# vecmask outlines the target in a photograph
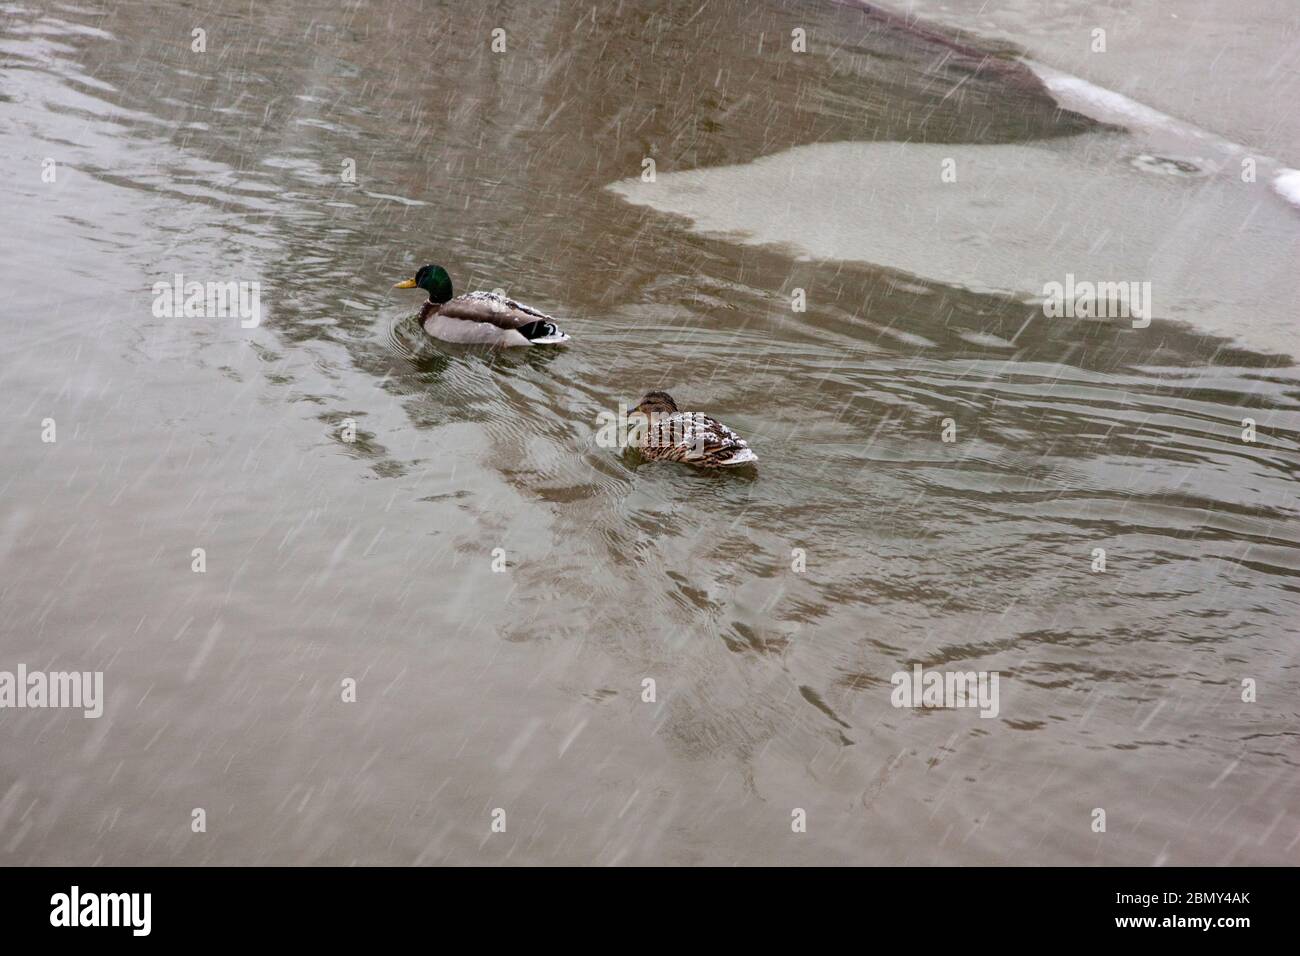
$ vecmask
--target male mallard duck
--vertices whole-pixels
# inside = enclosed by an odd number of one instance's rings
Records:
[[[552,317],[494,292],[474,292],[454,297],[451,280],[445,269],[436,265],[425,265],[418,270],[414,278],[397,283],[394,288],[421,288],[428,292],[430,298],[422,305],[419,320],[425,333],[447,342],[518,346],[547,345],[567,342],[571,338],[559,329]]]
[[[757,455],[749,448],[748,443],[727,426],[704,414],[680,411],[672,397],[664,391],[650,391],[630,413],[640,413],[648,419],[645,427],[637,426],[635,443],[641,454],[648,459],[677,461],[704,467],[727,467],[757,462]]]

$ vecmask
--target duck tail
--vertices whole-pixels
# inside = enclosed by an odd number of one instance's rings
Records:
[[[755,462],[758,460],[758,456],[749,448],[742,448],[730,457],[719,462],[720,465],[727,466],[732,466]]]
[[[570,340],[570,336],[560,330],[558,326],[551,322],[543,320],[540,320],[518,327],[517,331],[534,345],[547,344],[560,344]]]

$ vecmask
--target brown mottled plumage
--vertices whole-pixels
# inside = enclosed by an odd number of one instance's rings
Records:
[[[701,413],[680,411],[670,395],[660,390],[648,393],[631,412],[645,416],[645,422],[637,418],[634,442],[643,457],[650,459],[675,461],[703,467],[730,467],[757,462],[757,457],[744,440],[730,428],[713,418]]]

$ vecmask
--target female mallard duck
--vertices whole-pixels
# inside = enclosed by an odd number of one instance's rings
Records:
[[[757,462],[757,456],[749,447],[747,442],[727,426],[708,416],[698,413],[680,411],[670,395],[662,391],[650,391],[630,413],[644,415],[647,421],[636,426],[634,442],[642,455],[649,459],[682,462],[704,467],[729,467]]]
[[[430,298],[423,304],[419,317],[422,329],[432,337],[455,343],[489,344],[504,347],[559,344],[569,341],[570,337],[559,329],[552,317],[499,294],[491,292],[474,292],[454,297],[452,283],[446,270],[436,265],[425,265],[418,270],[414,278],[397,283],[394,288],[420,288],[428,292]]]

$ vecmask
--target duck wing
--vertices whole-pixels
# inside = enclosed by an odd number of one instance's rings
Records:
[[[452,299],[438,307],[437,314],[450,318],[476,322],[485,322],[503,329],[517,329],[539,321],[553,321],[551,316],[502,295],[491,292],[472,292]]]
[[[660,455],[681,462],[714,465],[740,464],[757,460],[747,442],[726,425],[705,414],[685,412],[659,418],[649,430],[648,441],[660,450]]]

